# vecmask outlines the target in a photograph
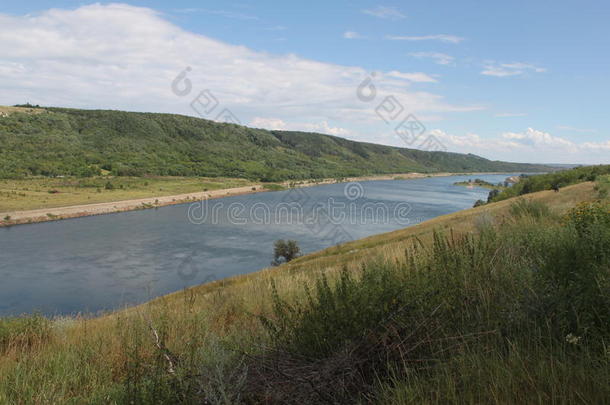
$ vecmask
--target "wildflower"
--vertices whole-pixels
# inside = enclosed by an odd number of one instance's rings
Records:
[[[576,345],[580,342],[581,338],[582,337],[574,335],[571,333],[569,333],[566,337],[565,339],[567,343],[571,344]]]

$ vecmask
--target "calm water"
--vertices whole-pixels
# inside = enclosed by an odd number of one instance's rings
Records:
[[[401,228],[441,215],[472,207],[476,199],[486,199],[489,190],[479,188],[471,189],[452,185],[457,181],[466,180],[473,175],[410,180],[371,181],[358,184],[333,184],[301,189],[224,198],[194,205],[184,204],[155,209],[81,218],[0,229],[0,316],[12,315],[37,311],[48,315],[107,310],[139,302],[203,282],[256,271],[271,264],[273,241],[281,238],[297,240],[303,252],[312,252],[339,243]],[[494,183],[505,180],[508,174],[475,176]]]

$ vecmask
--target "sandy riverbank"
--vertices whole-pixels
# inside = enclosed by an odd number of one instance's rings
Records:
[[[146,209],[184,203],[206,199],[211,199],[248,194],[269,191],[263,184],[254,184],[256,185],[201,192],[197,192],[166,196],[156,196],[144,198],[101,203],[89,204],[21,211],[13,211],[0,213],[0,227],[80,217],[113,213],[142,209]],[[401,179],[412,179],[430,177],[438,177],[456,175],[492,174],[503,174],[501,173],[437,173],[433,174],[417,173],[399,173],[399,174],[346,178],[341,182],[347,182]],[[307,187],[325,184],[337,183],[334,178],[321,181],[305,181],[296,183],[296,187]],[[285,181],[284,186],[288,187],[290,183]]]

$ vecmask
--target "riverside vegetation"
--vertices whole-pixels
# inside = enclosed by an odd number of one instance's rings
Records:
[[[98,318],[74,317],[48,319],[36,316],[0,320],[0,403],[22,404],[37,403],[143,404],[322,403],[436,404],[457,403],[605,403],[610,397],[610,210],[606,189],[609,176],[598,175],[595,182],[585,181],[553,191],[542,191],[441,217],[409,228],[344,244],[253,274],[231,278],[192,288]]]

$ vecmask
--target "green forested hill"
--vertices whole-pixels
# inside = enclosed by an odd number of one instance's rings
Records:
[[[323,134],[264,130],[177,115],[100,110],[85,110],[54,108],[46,108],[43,113],[36,114],[16,112],[0,117],[0,178],[40,175],[48,176],[65,175],[89,176],[100,174],[103,169],[117,175],[227,176],[269,181],[292,179],[343,177],[406,172],[528,171],[546,171],[549,167],[493,161],[470,154],[431,152],[356,142]]]

